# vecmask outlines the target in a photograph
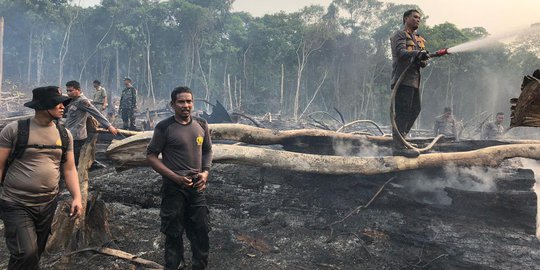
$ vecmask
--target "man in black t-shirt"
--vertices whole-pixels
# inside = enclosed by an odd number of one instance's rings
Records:
[[[151,141],[147,149],[147,160],[153,169],[163,176],[163,185],[161,190],[162,200],[160,215],[161,219],[161,232],[165,234],[165,269],[178,269],[184,267],[183,244],[183,235],[184,229],[191,243],[192,255],[192,269],[205,269],[208,263],[209,242],[208,233],[210,229],[209,225],[208,208],[204,194],[212,159],[212,146],[206,121],[200,118],[192,117],[191,112],[193,108],[193,96],[191,90],[187,87],[176,87],[171,94],[171,106],[174,110],[175,115],[160,122],[156,127]],[[159,154],[162,154],[162,160],[158,159]]]

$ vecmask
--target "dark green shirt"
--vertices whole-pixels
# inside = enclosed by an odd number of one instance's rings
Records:
[[[131,110],[136,108],[137,104],[137,90],[133,87],[127,87],[122,90],[122,92],[120,102],[120,110]]]

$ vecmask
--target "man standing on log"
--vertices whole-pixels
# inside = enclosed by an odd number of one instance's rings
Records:
[[[420,112],[421,108],[420,91],[420,68],[425,67],[429,56],[425,48],[425,39],[416,33],[421,21],[421,16],[418,10],[409,10],[404,13],[403,18],[404,29],[396,31],[390,39],[393,63],[391,87],[393,89],[399,78],[411,62],[413,62],[406,74],[397,91],[395,98],[395,120],[399,131],[404,138],[408,134]],[[419,154],[415,151],[407,151],[397,137],[397,131],[393,129],[393,135],[394,143],[393,145],[394,155],[415,156]]]
[[[51,225],[57,205],[57,197],[59,189],[60,170],[62,170],[66,185],[73,199],[70,211],[70,216],[77,217],[82,209],[81,195],[77,173],[74,160],[73,147],[73,140],[70,132],[62,126],[54,122],[62,117],[64,108],[70,101],[69,97],[63,96],[57,86],[49,86],[33,89],[33,100],[23,105],[35,110],[35,115],[31,119],[16,121],[9,124],[0,132],[0,176],[3,182],[3,188],[0,194],[0,217],[4,220],[6,244],[10,254],[8,269],[15,269],[28,270],[39,269],[39,261],[51,230]]]
[[[67,109],[65,126],[68,128],[73,135],[74,139],[74,152],[76,165],[78,165],[79,157],[82,147],[86,141],[88,135],[87,132],[87,120],[89,117],[93,117],[102,125],[106,128],[114,135],[118,133],[117,129],[113,126],[111,124],[90,101],[90,100],[83,95],[80,87],[80,83],[76,81],[68,81],[66,84],[66,90],[68,95],[72,100]]]
[[[496,117],[495,121],[489,122],[488,123],[484,125],[481,136],[481,139],[499,139],[503,137],[505,130],[504,126],[502,124],[504,120],[504,113],[500,112],[496,113]]]
[[[122,90],[120,102],[120,106],[119,108],[123,123],[123,129],[136,130],[136,126],[135,121],[136,119],[135,114],[137,106],[137,91],[132,85],[132,80],[126,77],[124,80],[125,88]]]
[[[147,150],[147,160],[153,169],[163,176],[161,213],[161,232],[165,234],[165,269],[182,269],[185,265],[184,258],[183,235],[184,229],[191,243],[192,255],[192,269],[205,269],[208,263],[209,245],[209,212],[204,193],[212,160],[212,146],[206,120],[191,115],[193,108],[193,96],[191,90],[187,87],[177,87],[172,91],[170,104],[174,111],[175,115],[162,121],[155,127],[153,136]],[[162,154],[162,160],[158,159],[159,154]]]

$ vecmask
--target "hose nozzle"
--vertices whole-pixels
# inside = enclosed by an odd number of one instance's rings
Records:
[[[449,54],[448,49],[449,48],[445,48],[441,49],[435,52],[436,53],[429,54],[430,59],[431,58],[443,56],[447,54]]]

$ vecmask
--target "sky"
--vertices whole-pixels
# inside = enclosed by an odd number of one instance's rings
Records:
[[[486,28],[490,34],[504,33],[520,29],[527,27],[536,22],[540,22],[540,0],[381,0],[384,2],[391,2],[401,4],[417,4],[424,12],[429,17],[425,23],[430,26],[446,22],[450,22],[454,24],[459,28],[464,28],[480,26]],[[243,11],[248,12],[256,16],[261,16],[268,13],[275,13],[280,11],[291,12],[299,10],[305,6],[316,4],[327,7],[332,0],[235,0],[233,7],[234,11]],[[91,6],[99,3],[99,0],[73,0],[74,3],[79,3],[83,6]]]
[[[400,4],[417,4],[429,18],[425,23],[431,26],[446,22],[454,23],[459,28],[466,28],[470,27],[481,26],[485,28],[492,34],[502,33],[518,29],[527,27],[536,22],[540,22],[540,0],[428,0],[384,0],[381,2],[390,2]],[[235,0],[233,7],[235,11],[246,11],[256,16],[260,16],[266,13],[274,13],[283,10],[287,12],[296,11],[307,5],[317,4],[327,7],[332,0]]]

